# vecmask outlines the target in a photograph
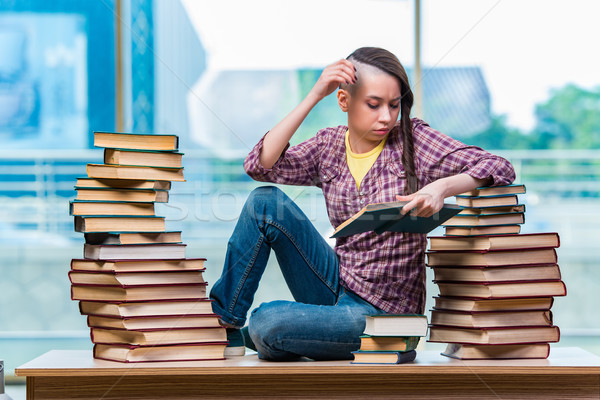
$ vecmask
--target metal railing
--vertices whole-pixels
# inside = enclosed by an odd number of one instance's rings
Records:
[[[65,150],[9,151],[0,151],[0,232],[21,231],[32,231],[73,236],[72,219],[68,214],[68,202],[75,197],[74,187],[76,178],[86,176],[86,163],[102,163],[102,150]],[[222,159],[211,155],[204,151],[186,151],[184,158],[186,183],[173,183],[170,202],[162,210],[169,219],[186,224],[185,220],[212,222],[223,222],[228,226],[247,193],[260,184],[246,176],[241,166],[242,158]],[[563,198],[571,200],[579,198],[600,199],[600,158],[595,150],[518,150],[493,152],[511,160],[517,173],[517,181],[526,184],[528,193],[542,199]],[[286,188],[286,192],[310,209],[319,203],[321,195],[317,188]],[[324,215],[319,211],[310,210],[316,216]],[[218,223],[212,226],[218,228]]]

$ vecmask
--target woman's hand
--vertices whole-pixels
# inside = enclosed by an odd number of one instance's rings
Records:
[[[413,216],[429,217],[435,214],[443,207],[445,198],[452,196],[489,184],[489,180],[475,178],[465,173],[461,173],[453,176],[442,178],[428,184],[415,193],[405,196],[396,195],[397,201],[407,201],[408,203],[403,207],[401,212],[404,215],[410,212]]]
[[[407,201],[408,203],[403,207],[401,212],[404,215],[410,212],[412,216],[426,217],[430,217],[439,211],[443,206],[445,197],[444,197],[443,192],[434,187],[429,187],[433,184],[431,184],[424,187],[420,190],[407,196],[403,196],[397,195],[396,198],[399,201]]]
[[[356,82],[355,67],[351,62],[345,59],[342,59],[326,67],[321,74],[319,78],[311,90],[311,94],[320,100],[332,93],[338,88],[340,84],[353,84]]]

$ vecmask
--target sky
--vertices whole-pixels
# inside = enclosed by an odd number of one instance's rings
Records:
[[[600,0],[422,0],[422,68],[434,68],[440,66],[480,66],[492,95],[492,113],[507,115],[509,125],[525,130],[534,127],[534,105],[548,99],[551,90],[571,82],[587,88],[600,86],[600,52],[594,48],[600,38],[600,25],[596,21],[600,13]],[[254,0],[231,0],[209,1],[183,0],[184,5],[208,54],[208,67],[215,70],[228,69],[291,69],[301,67],[322,67],[348,55],[356,48],[367,45],[383,47],[395,53],[408,68],[414,65],[414,2],[407,0]]]

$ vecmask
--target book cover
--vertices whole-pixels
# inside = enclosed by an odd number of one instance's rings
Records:
[[[152,362],[163,362],[221,360],[225,359],[224,352],[227,342],[216,342],[214,343],[199,343],[143,346],[124,344],[95,344],[93,348],[93,356],[97,359],[127,363]]]
[[[458,215],[487,215],[491,214],[514,213],[524,213],[526,210],[526,205],[522,204],[511,206],[498,206],[476,207],[464,207]]]
[[[494,196],[502,195],[519,194],[526,194],[526,188],[524,184],[512,184],[510,185],[497,186],[487,187],[483,187],[477,188],[473,190],[462,193],[458,196],[464,197],[467,196],[477,197]]]
[[[476,250],[468,251],[464,250],[458,251],[451,250],[439,251],[429,251],[426,253],[427,257],[427,264],[430,266],[500,266],[513,265],[536,264],[557,264],[557,255],[554,248],[544,248],[542,249],[532,248],[525,249],[497,250]]]
[[[205,258],[192,258],[170,259],[159,258],[159,259],[142,258],[138,259],[89,259],[72,259],[71,264],[71,269],[75,271],[122,272],[137,272],[160,271],[179,271],[200,270],[204,268]]]
[[[468,226],[470,227],[477,226],[512,225],[517,224],[523,224],[525,221],[524,213],[502,213],[498,214],[467,215],[459,214],[449,219],[443,223],[443,226]]]
[[[474,312],[497,311],[541,310],[550,310],[554,301],[554,297],[548,297],[495,299],[484,299],[460,297],[456,297],[434,296],[434,309],[443,310],[450,310]]]
[[[73,216],[155,216],[155,207],[153,202],[136,202],[114,201],[80,200],[74,200],[70,202],[69,213]]]
[[[416,351],[412,350],[404,352],[395,352],[373,351],[359,351],[361,350],[352,352],[354,359],[350,364],[399,364],[411,362],[416,358]]]
[[[179,139],[177,135],[163,134],[148,134],[128,133],[112,132],[94,131],[94,147],[114,148],[125,149],[149,150],[172,151],[178,150],[179,143]]]
[[[374,314],[365,316],[366,323],[365,328],[363,333],[368,335],[377,336],[425,336],[427,333],[427,326],[428,322],[426,316],[421,314]]]
[[[472,266],[460,267],[454,266],[448,267],[430,266],[434,273],[434,281],[439,282],[500,282],[523,281],[560,280],[561,276],[560,267],[556,264],[529,264],[524,265],[492,267],[482,266]]]
[[[456,227],[448,226],[444,227],[446,237],[447,236],[471,236],[488,235],[511,234],[519,234],[521,229],[521,225],[516,224],[514,225],[495,225],[491,226],[463,227]]]
[[[160,190],[136,188],[103,188],[105,187],[90,188],[76,187],[75,188],[77,193],[76,200],[99,201],[112,201],[135,202],[168,202],[169,198],[169,192],[166,190]]]
[[[524,297],[553,297],[566,295],[566,287],[563,281],[521,281],[517,282],[449,282],[436,282],[441,296],[449,296],[466,297],[494,299]]]
[[[363,351],[408,351],[416,349],[420,340],[420,336],[413,336],[409,337],[403,336],[384,336],[362,335],[360,336],[361,341],[360,350]]]
[[[122,318],[131,317],[175,316],[180,315],[201,315],[214,313],[212,312],[212,299],[197,299],[193,300],[154,300],[138,302],[131,302],[127,303],[119,302],[83,301],[78,302],[81,315],[92,315]]]
[[[558,326],[528,327],[530,326],[516,327],[484,328],[458,328],[432,325],[429,330],[430,334],[429,342],[455,343],[470,344],[518,344],[559,342],[560,332]]]
[[[147,179],[185,182],[183,174],[183,168],[174,168],[156,167],[142,166],[120,165],[94,164],[87,164],[87,173],[90,178],[105,179],[132,179],[136,180],[143,179]]]
[[[113,344],[146,345],[161,345],[187,343],[200,343],[223,342],[227,342],[226,329],[223,327],[199,328],[174,328],[147,330],[129,330],[109,328],[95,328],[91,327],[90,332],[92,343]]]
[[[182,243],[181,231],[165,231],[163,232],[88,232],[84,234],[85,243],[94,245],[109,244],[121,245],[138,244]]]
[[[104,216],[87,215],[83,216],[74,216],[74,231],[83,233],[90,232],[123,231],[124,232],[160,232],[165,230],[165,217],[153,216]]]
[[[136,302],[152,300],[169,300],[184,299],[188,300],[201,299],[205,299],[207,294],[206,283],[201,284],[162,285],[152,286],[113,286],[91,285],[71,285],[71,296],[72,300],[100,301],[113,302]]]
[[[166,152],[146,150],[131,150],[106,148],[104,151],[104,163],[107,164],[122,165],[145,166],[171,168],[182,168],[182,159],[183,153],[175,152]]]
[[[544,232],[542,233],[532,233],[513,235],[493,235],[463,236],[459,237],[453,236],[432,236],[428,237],[430,244],[429,250],[433,251],[454,250],[502,250],[515,249],[538,248],[558,248],[560,245],[560,239],[558,233],[554,232]]]
[[[453,204],[444,204],[443,208],[437,213],[430,217],[415,217],[409,213],[404,215],[400,214],[403,207],[408,202],[391,202],[385,203],[369,204],[350,218],[338,226],[331,237],[334,238],[348,236],[364,232],[373,231],[378,234],[387,231],[395,232],[428,233],[447,220],[460,212],[461,208]]]
[[[150,244],[128,245],[93,245],[85,243],[84,248],[83,257],[87,259],[98,260],[129,260],[152,259],[181,259],[185,258],[185,254],[186,244],[181,243],[167,244]]]
[[[517,195],[501,195],[482,197],[475,197],[456,195],[456,204],[460,205],[460,206],[473,208],[480,207],[503,206],[514,206],[519,204]]]
[[[501,311],[479,312],[467,312],[436,310],[431,310],[431,324],[438,326],[449,326],[469,328],[483,328],[506,327],[531,326],[551,326],[553,321],[552,314],[550,310],[536,311]]]
[[[95,179],[87,177],[81,177],[76,179],[76,188],[101,188],[108,189],[115,188],[138,189],[167,190],[171,189],[171,181],[141,180],[133,180],[111,179]]]
[[[160,272],[156,271],[146,272],[120,272],[74,271],[72,270],[68,272],[68,276],[72,284],[91,285],[121,286],[125,287],[130,286],[153,285],[189,284],[204,283],[203,273],[204,269],[198,270],[174,271],[168,271]]]
[[[477,345],[450,343],[441,354],[447,357],[464,360],[504,359],[546,359],[550,353],[550,345],[547,343],[523,344],[510,344],[506,345],[502,344],[492,345]]]
[[[104,316],[88,315],[87,320],[88,327],[99,328],[111,328],[129,330],[145,330],[187,328],[216,328],[220,327],[219,318],[216,314],[208,314],[206,315],[187,315],[165,316],[133,317],[110,317]]]

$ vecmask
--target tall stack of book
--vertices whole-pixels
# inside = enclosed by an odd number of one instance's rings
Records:
[[[206,296],[206,283],[203,278],[205,258],[186,258],[180,231],[166,231],[165,218],[155,215],[155,203],[167,202],[172,181],[183,181],[182,153],[178,152],[178,137],[174,135],[152,135],[94,132],[94,146],[104,148],[104,164],[87,164],[87,177],[77,179],[75,200],[70,202],[70,212],[74,217],[76,231],[84,233],[85,241],[82,258],[72,260],[70,275],[72,300],[78,300],[81,313],[86,316],[94,347],[94,358],[125,362],[168,361],[222,359],[227,342],[226,333]]]
[[[445,235],[429,237],[430,247],[427,253],[427,264],[433,271],[440,295],[434,298],[435,304],[431,311],[430,342],[449,343],[443,355],[463,359],[548,358],[550,349],[549,343],[559,341],[559,328],[553,324],[551,308],[555,296],[566,296],[566,287],[561,277],[556,250],[560,245],[559,234],[551,232],[522,234],[519,229],[524,222],[525,205],[519,204],[518,195],[525,193],[525,185],[510,185],[500,187],[482,188],[457,196],[457,204],[465,207],[463,211],[443,224]]]
[[[366,325],[362,336],[360,349],[353,352],[354,359],[351,364],[397,364],[410,362],[415,359],[417,346],[421,337],[426,336],[428,325],[426,316],[419,314],[375,314],[366,316]]]

